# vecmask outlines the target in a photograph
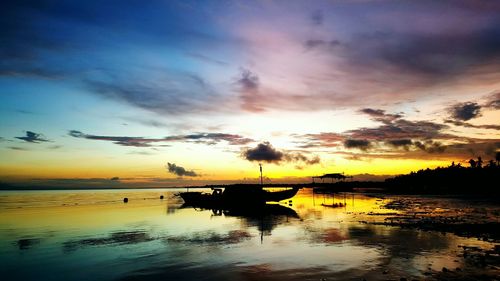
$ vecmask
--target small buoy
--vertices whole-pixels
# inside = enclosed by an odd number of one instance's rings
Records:
[[[163,201],[164,197],[163,195],[162,195],[160,195],[160,199],[162,199]]]
[[[125,197],[123,200],[124,203],[127,203],[128,202],[128,198]]]

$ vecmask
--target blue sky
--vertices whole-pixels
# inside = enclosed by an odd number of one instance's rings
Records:
[[[253,178],[257,162],[245,158],[246,152],[264,147],[277,158],[265,158],[269,178],[305,177],[319,173],[341,171],[349,173],[396,174],[431,165],[435,166],[480,156],[492,158],[500,147],[499,121],[500,78],[500,5],[492,1],[264,1],[74,1],[7,1],[1,11],[0,52],[0,148],[1,182],[28,182],[34,178],[125,178],[140,181],[163,179],[179,183],[187,179],[164,169],[169,162],[197,172],[196,181],[238,181]]]

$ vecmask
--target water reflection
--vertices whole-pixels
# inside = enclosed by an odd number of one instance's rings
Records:
[[[153,240],[146,231],[120,231],[119,232],[115,232],[110,235],[106,237],[92,238],[88,238],[76,240],[67,241],[63,243],[63,248],[65,252],[70,252],[82,247],[91,246],[111,246],[114,244],[132,244],[150,241]]]
[[[94,280],[320,280],[373,280],[425,278],[429,271],[440,271],[444,266],[452,271],[459,267],[464,271],[477,270],[478,266],[465,257],[460,246],[491,248],[496,244],[442,233],[373,224],[396,212],[382,207],[389,199],[358,194],[316,195],[304,188],[293,199],[293,205],[269,204],[257,207],[213,207],[209,209],[183,205],[183,201],[174,196],[175,190],[30,192],[25,193],[17,192],[0,193],[0,264],[0,274],[10,280],[88,280],[89,276]],[[439,207],[446,208],[447,201],[441,201]],[[122,197],[130,198],[127,204],[122,203]],[[331,207],[340,202],[342,207]],[[164,201],[158,198],[164,194]]]
[[[27,250],[40,243],[40,239],[36,238],[21,238],[23,239],[19,239],[16,243],[19,248],[19,250]]]
[[[188,205],[184,204],[180,208],[192,208],[201,211],[210,211],[214,217],[215,216],[233,217],[238,218],[248,227],[256,227],[262,235],[270,235],[273,229],[280,224],[287,223],[292,219],[299,219],[298,215],[292,208],[277,204],[268,204],[246,205],[236,206],[238,205],[224,206],[213,206],[209,209],[194,205]]]

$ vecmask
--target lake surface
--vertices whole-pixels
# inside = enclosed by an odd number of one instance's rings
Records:
[[[301,189],[290,203],[272,205],[265,213],[257,214],[182,208],[183,200],[173,194],[183,190],[151,189],[145,190],[21,191],[0,191],[0,272],[2,280],[323,280],[381,280],[405,278],[427,278],[429,272],[439,272],[444,267],[451,270],[478,270],[462,257],[461,246],[488,248],[495,247],[495,243],[443,233],[372,224],[398,211],[385,209],[383,205],[392,199],[360,194],[339,194],[335,196],[315,195],[308,189]],[[332,207],[332,203],[345,203],[344,207]],[[440,200],[443,209],[449,203],[445,200]],[[129,198],[129,203],[123,203],[123,197]]]

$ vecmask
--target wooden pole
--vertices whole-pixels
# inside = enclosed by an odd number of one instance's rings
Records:
[[[260,182],[261,186],[263,186],[263,182],[262,169],[262,164],[259,163],[260,171]]]

